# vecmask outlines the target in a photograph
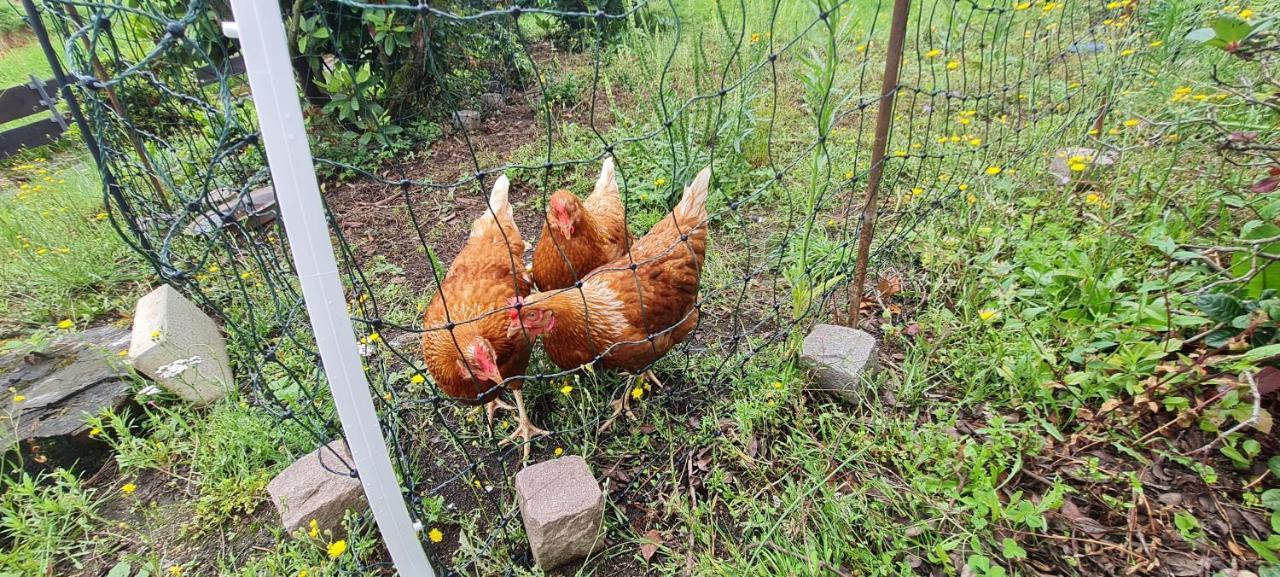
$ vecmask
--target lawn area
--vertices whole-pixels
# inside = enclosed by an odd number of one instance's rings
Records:
[[[503,88],[506,101],[469,132],[450,127],[451,90],[412,86],[438,116],[413,115],[401,81],[366,73],[415,45],[412,18],[374,8],[343,36],[321,10],[297,17],[330,100],[309,106],[307,120],[362,356],[407,500],[436,569],[461,575],[868,576],[1146,575],[1280,577],[1280,442],[1271,425],[1280,400],[1280,194],[1280,119],[1272,95],[1280,54],[1266,30],[1216,45],[1213,39],[1276,21],[1275,6],[1221,6],[1209,0],[975,3],[915,1],[884,168],[880,217],[860,327],[878,339],[877,369],[844,396],[832,394],[801,358],[803,337],[815,322],[847,322],[847,286],[867,179],[891,4],[686,0],[647,7],[608,46],[575,47],[572,28],[538,12],[515,24],[512,65],[533,80]],[[136,376],[137,409],[91,416],[92,435],[115,455],[101,471],[29,473],[13,458],[0,465],[0,577],[15,575],[391,575],[387,554],[369,515],[348,514],[341,529],[282,530],[265,488],[278,471],[340,433],[278,223],[197,236],[180,232],[216,192],[253,190],[265,173],[256,140],[237,133],[257,120],[242,85],[187,87],[155,63],[165,90],[186,90],[183,101],[129,77],[119,92],[154,106],[132,108],[138,122],[119,123],[97,96],[111,160],[175,284],[212,311],[225,330],[239,388],[209,407],[191,407]],[[698,167],[714,165],[707,258],[700,264],[699,328],[653,367],[666,385],[649,387],[606,368],[562,367],[535,351],[523,392],[534,422],[555,434],[532,441],[532,463],[581,454],[605,487],[604,545],[585,561],[547,572],[532,565],[511,477],[522,465],[518,448],[499,447],[515,420],[442,397],[420,349],[421,314],[485,206],[474,173],[505,166],[521,237],[537,240],[550,189],[590,192],[605,148],[619,160],[627,224],[638,238],[663,220]],[[134,299],[158,281],[113,227],[96,168],[82,150],[35,153],[0,164],[0,350],[38,354],[50,337],[105,323],[127,323]],[[497,90],[484,76],[508,29],[455,24],[483,48],[458,41],[464,64],[449,77],[469,91]],[[631,398],[633,415],[600,432],[618,393]],[[0,71],[22,61],[24,47],[0,55]],[[359,66],[331,56],[345,49],[370,61]],[[10,419],[21,413],[21,391],[9,391]]]

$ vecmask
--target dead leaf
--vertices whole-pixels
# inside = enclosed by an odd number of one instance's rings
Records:
[[[882,299],[888,299],[902,290],[902,277],[895,273],[888,273],[878,279],[877,287],[879,294]]]
[[[749,457],[754,459],[757,455],[759,451],[759,439],[753,434],[748,444],[746,453]]]
[[[1271,434],[1273,423],[1273,417],[1267,409],[1261,409],[1258,415],[1258,419],[1252,424],[1253,428],[1264,434]]]
[[[915,322],[910,322],[905,329],[905,333],[909,336],[916,336],[920,331],[919,325]]]
[[[646,562],[650,561],[656,552],[659,546],[664,543],[662,536],[657,530],[652,529],[644,534],[645,541],[640,546],[641,555]]]
[[[1280,389],[1280,370],[1273,367],[1263,367],[1255,376],[1255,382],[1257,383],[1259,395],[1265,396]]]

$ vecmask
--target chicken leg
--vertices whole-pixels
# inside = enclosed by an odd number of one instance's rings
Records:
[[[485,409],[488,423],[491,431],[495,415],[498,409],[507,410],[512,410],[516,408],[502,401],[499,397],[495,397],[494,399],[485,405]]]
[[[610,417],[599,427],[598,432],[602,433],[607,431],[618,417],[625,412],[629,419],[633,417],[629,402],[632,395],[632,386],[636,380],[636,375],[627,375],[628,378],[627,383],[623,390],[621,397],[610,401],[613,411]]]
[[[524,442],[523,453],[525,462],[530,458],[531,439],[535,436],[540,436],[550,434],[550,432],[539,428],[532,424],[528,418],[523,399],[522,391],[517,390],[512,392],[515,398],[519,422],[515,430],[510,436],[499,442],[500,446],[514,442],[517,437],[523,438]]]

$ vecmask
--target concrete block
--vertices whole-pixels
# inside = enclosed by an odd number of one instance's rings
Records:
[[[320,529],[340,530],[344,514],[348,509],[363,511],[367,506],[360,480],[350,474],[355,463],[344,440],[338,439],[300,458],[280,473],[268,483],[267,490],[281,518],[283,527],[290,532],[307,527],[314,519]]]
[[[802,345],[801,359],[803,364],[814,373],[818,383],[823,389],[850,400],[856,400],[862,397],[859,389],[862,379],[875,374],[878,343],[875,338],[866,332],[852,328],[819,323],[805,338]]]
[[[225,396],[234,382],[224,338],[217,324],[194,304],[168,285],[163,285],[138,300],[136,307],[128,357],[136,370],[152,379],[165,389],[190,402],[200,405],[207,404]]]
[[[515,480],[519,506],[535,561],[545,571],[590,554],[604,545],[603,525],[604,503],[603,491],[584,459],[579,456],[567,456],[532,465],[517,473]]]

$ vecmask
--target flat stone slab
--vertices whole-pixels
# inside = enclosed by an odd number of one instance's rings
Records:
[[[129,330],[103,325],[80,333],[61,336],[45,347],[0,356],[0,389],[4,405],[16,408],[17,435],[8,421],[0,429],[0,446],[8,448],[17,442],[30,471],[46,470],[58,467],[88,471],[96,469],[110,456],[110,447],[92,434],[86,419],[107,410],[119,412],[135,406],[130,390],[133,380],[119,355],[129,343]],[[14,402],[14,396],[23,396],[22,402]]]
[[[367,507],[362,486],[358,478],[352,475],[354,461],[344,440],[338,439],[300,458],[280,473],[268,483],[267,490],[281,518],[283,527],[289,532],[308,527],[314,519],[320,529],[340,530],[343,517],[347,510],[364,511]]]
[[[218,325],[194,304],[168,285],[162,285],[140,299],[136,306],[128,356],[135,369],[152,379],[162,387],[189,402],[199,405],[205,405],[225,396],[232,386],[233,378],[224,338]]]
[[[275,193],[273,187],[267,186],[250,191],[247,195],[242,195],[237,191],[221,189],[209,193],[208,202],[213,205],[212,209],[199,215],[183,229],[184,234],[195,236],[207,235],[220,229],[240,224],[249,229],[257,229],[275,220],[278,215]]]
[[[604,506],[604,493],[582,456],[566,456],[533,465],[522,470],[514,477],[520,511],[535,561],[545,571],[586,556],[604,546],[603,522]]]
[[[877,340],[866,332],[852,328],[819,323],[805,338],[802,344],[801,360],[803,365],[814,373],[815,378],[822,389],[850,400],[861,399],[861,381],[873,375],[876,368]]]

